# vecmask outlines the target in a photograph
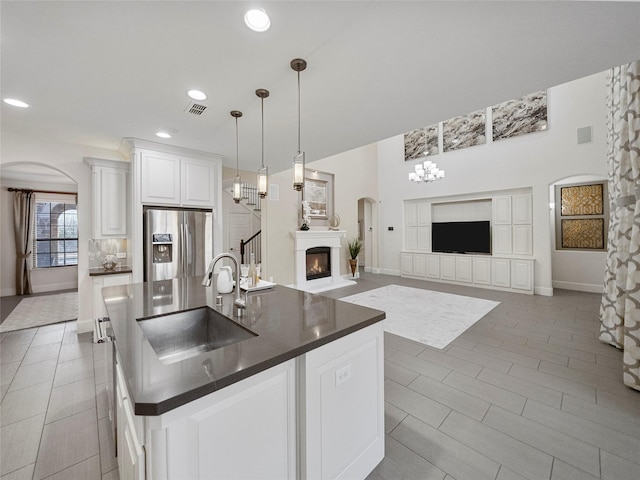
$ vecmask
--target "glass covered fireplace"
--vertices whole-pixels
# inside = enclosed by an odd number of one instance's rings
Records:
[[[327,277],[331,277],[331,247],[314,247],[306,250],[305,254],[306,258],[306,281]]]

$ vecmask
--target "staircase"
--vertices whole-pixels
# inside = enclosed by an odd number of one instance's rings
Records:
[[[250,183],[242,183],[240,204],[259,218],[261,217],[261,199],[257,192],[257,187]],[[261,263],[262,259],[261,254],[261,231],[259,231],[250,238],[246,240],[243,239],[240,244],[241,263],[249,263],[251,253],[254,253],[256,263]],[[223,183],[223,191],[231,197],[233,196],[233,180],[225,180]]]

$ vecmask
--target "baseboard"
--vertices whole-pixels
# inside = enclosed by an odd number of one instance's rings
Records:
[[[534,288],[534,293],[535,295],[546,296],[553,296],[553,288],[536,286]]]
[[[565,289],[567,290],[578,291],[593,293],[603,293],[603,286],[601,285],[587,284],[575,282],[553,281],[552,284],[554,288]]]
[[[392,269],[379,269],[378,273],[389,275],[400,276],[401,274],[400,270]]]
[[[1,290],[0,291],[0,295],[1,297],[10,296],[15,296],[16,294],[16,289],[14,288],[6,288]]]
[[[364,266],[363,269],[364,267],[364,272],[367,273],[371,273],[373,268],[369,267]]]
[[[62,290],[77,289],[78,287],[77,282],[68,282],[66,283],[59,283],[40,285],[34,285],[33,288],[34,293],[41,293]]]
[[[371,268],[371,273],[376,274],[381,274],[381,269],[379,268]]]
[[[77,320],[77,333],[79,334],[93,331],[94,327],[94,322],[91,318],[87,320]]]

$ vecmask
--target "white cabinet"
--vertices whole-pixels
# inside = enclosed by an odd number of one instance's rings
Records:
[[[425,254],[406,252],[401,252],[401,259],[402,268],[401,275],[406,277],[460,284],[472,285],[477,287],[511,291],[521,293],[533,294],[534,288],[534,260],[530,258],[502,257],[485,255],[429,253]]]
[[[501,255],[508,254],[512,254],[512,227],[509,225],[494,225],[493,230],[493,242],[492,250],[493,254]]]
[[[426,258],[424,254],[413,254],[413,276],[424,277],[426,276]]]
[[[431,251],[431,226],[418,226],[417,229],[417,250],[424,250]]]
[[[124,285],[132,283],[132,275],[129,273],[118,274],[114,273],[115,274],[92,276],[93,288],[93,319],[106,317],[107,313],[104,301],[102,295],[102,288],[111,286]]]
[[[473,283],[478,284],[487,285],[491,285],[491,259],[488,257],[473,257]]]
[[[290,360],[157,417],[147,417],[152,431],[156,426],[165,432],[166,442],[151,443],[147,448],[147,454],[152,453],[146,478],[161,479],[226,479],[241,478],[296,479],[296,360]]]
[[[141,156],[141,201],[145,204],[178,205],[189,207],[213,207],[215,200],[215,164],[211,161],[163,153],[142,151]]]
[[[510,225],[512,221],[512,217],[511,208],[512,207],[511,196],[498,196],[492,198],[493,212],[493,225]]]
[[[440,279],[440,255],[426,255],[426,276],[431,279]]]
[[[142,420],[134,415],[133,410],[120,365],[116,363],[116,376],[115,389],[116,393],[117,445],[117,455],[119,474],[120,480],[145,480],[145,453],[141,443],[142,427]]]
[[[456,256],[440,256],[440,267],[441,279],[446,280],[456,280]]]
[[[431,203],[420,203],[416,205],[417,217],[417,226],[430,226],[431,222]]]
[[[417,226],[417,208],[416,204],[405,204],[405,226],[410,227]]]
[[[495,287],[509,288],[511,284],[510,277],[510,259],[492,258],[492,285],[497,286]]]
[[[532,229],[532,225],[522,224],[512,225],[513,250],[513,254],[520,255],[532,255],[533,251],[533,247],[532,240],[533,236]]]
[[[92,167],[92,238],[96,239],[127,236],[128,186],[129,164],[126,162],[106,160],[94,158],[84,158],[84,162]]]
[[[413,255],[410,253],[402,253],[400,261],[401,261],[401,271],[402,275],[413,275]]]
[[[405,246],[407,250],[413,250],[417,249],[418,239],[418,234],[417,227],[405,227]]]
[[[533,286],[532,282],[533,260],[525,260],[511,259],[511,288],[520,290],[533,291]]]
[[[304,427],[300,441],[301,478],[314,479],[365,479],[384,456],[384,405],[383,390],[384,380],[383,363],[384,359],[382,321],[371,326],[311,351],[300,358],[306,408],[299,417]],[[267,478],[264,474],[255,477]]]
[[[471,283],[473,280],[473,269],[472,258],[470,257],[457,256],[455,259],[456,261],[456,271],[455,278],[457,282]]]
[[[528,224],[532,224],[532,196],[529,194],[512,195],[512,223],[515,225]]]
[[[150,204],[179,205],[181,201],[180,188],[180,158],[172,155],[149,152],[143,152],[141,156],[141,198],[143,203]]]

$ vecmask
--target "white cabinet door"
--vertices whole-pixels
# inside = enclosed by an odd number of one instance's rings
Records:
[[[519,224],[512,226],[513,250],[513,254],[524,255],[533,255],[532,225]]]
[[[468,257],[456,257],[456,281],[470,283],[473,281],[473,265],[472,258]]]
[[[440,279],[440,255],[426,255],[426,277],[434,279]]]
[[[519,224],[532,224],[532,198],[531,194],[522,194],[512,196],[512,222],[514,225]]]
[[[431,226],[418,226],[417,229],[417,250],[424,250],[431,251]]]
[[[157,154],[143,151],[141,163],[141,199],[144,204],[158,204],[177,205],[181,204],[180,183],[181,166],[179,157],[166,154]]]
[[[512,254],[512,229],[511,225],[493,225],[493,246],[492,253],[497,255]]]
[[[405,204],[405,226],[409,227],[417,225],[417,208],[416,204]]]
[[[449,280],[456,281],[456,257],[452,256],[440,256],[440,269],[441,279],[445,280]]]
[[[498,259],[494,258],[492,261],[492,285],[499,287],[509,288],[511,285],[510,274],[511,270],[510,261],[509,259]]]
[[[418,236],[417,227],[406,227],[405,232],[406,235],[405,240],[406,243],[405,248],[408,250],[416,250],[418,243]]]
[[[99,213],[98,218],[94,220],[98,229],[94,238],[99,238],[113,236],[127,236],[127,171],[123,169],[118,169],[106,167],[96,167],[98,176],[95,179],[100,185],[93,185],[98,187],[99,193],[93,201],[98,201],[99,209]]]
[[[425,255],[419,254],[413,254],[413,276],[424,277],[426,274],[426,259]]]
[[[186,158],[182,158],[181,163],[181,202],[183,206],[206,207],[213,207],[215,196],[214,188],[215,184],[215,174],[213,162],[204,160]]]
[[[492,199],[493,211],[493,225],[508,225],[512,223],[511,196],[497,196]]]
[[[421,203],[416,205],[417,215],[417,226],[429,226],[431,223],[431,203]]]
[[[487,258],[481,257],[483,258],[473,257],[473,283],[477,284],[486,285],[491,285],[491,260],[488,256]]]
[[[295,399],[296,359],[281,364],[213,393],[203,408],[205,396],[186,405],[183,410],[194,410],[174,424],[168,424],[166,439],[168,478],[201,480],[208,479],[296,479],[296,403]],[[160,478],[161,474],[153,475],[149,478]],[[166,418],[172,417],[170,411]]]
[[[413,275],[413,255],[410,253],[401,253],[401,275]]]
[[[300,416],[305,427],[300,446],[302,478],[313,479],[365,479],[384,456],[384,369],[383,334],[382,321],[371,326],[313,350],[301,357],[303,385],[306,408]],[[255,478],[267,478],[259,475]]]
[[[521,260],[511,259],[511,288],[521,290],[531,291],[533,288],[533,262],[530,260]]]
[[[143,436],[141,430],[142,426],[135,416],[130,401],[125,381],[119,364],[116,364],[116,377],[115,381],[116,401],[117,435],[117,457],[120,480],[145,480],[145,453],[140,440]]]

